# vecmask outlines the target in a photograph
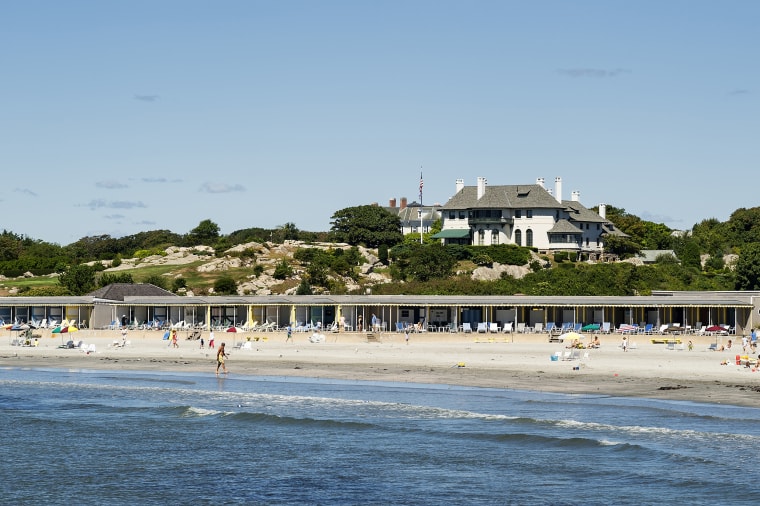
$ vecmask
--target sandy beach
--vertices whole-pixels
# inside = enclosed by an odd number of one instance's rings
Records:
[[[708,345],[717,341],[714,336],[678,336],[684,343],[684,349],[668,349],[666,345],[649,343],[653,336],[637,335],[629,339],[636,347],[624,353],[620,346],[621,335],[600,335],[601,348],[580,350],[580,360],[550,360],[553,354],[567,351],[563,343],[550,343],[546,334],[473,334],[427,333],[411,334],[408,345],[401,333],[382,333],[369,340],[364,333],[326,333],[324,343],[309,343],[310,334],[294,333],[292,342],[286,342],[285,332],[236,334],[216,332],[216,345],[224,341],[230,357],[226,362],[231,375],[283,376],[459,385],[568,393],[631,396],[758,407],[760,403],[760,371],[736,364],[736,355],[747,355],[741,349],[741,336],[730,336],[734,342],[732,350],[710,351]],[[173,372],[216,372],[215,350],[201,349],[199,341],[186,339],[188,333],[180,331],[179,348],[172,348],[159,331],[129,331],[127,347],[115,346],[123,340],[119,331],[83,330],[64,337],[44,329],[36,347],[10,345],[14,336],[7,331],[0,332],[0,367],[37,368],[158,370]],[[94,352],[58,348],[68,338],[94,347]],[[726,345],[729,337],[723,336],[719,343]],[[690,340],[694,343],[690,352],[685,344]],[[209,332],[201,333],[207,345]],[[250,342],[241,349],[236,346]]]

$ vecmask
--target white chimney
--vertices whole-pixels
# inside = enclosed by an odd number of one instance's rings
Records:
[[[580,192],[576,190],[572,192],[571,196],[571,200],[574,202],[579,202],[580,198]]]
[[[562,181],[561,177],[556,177],[555,180],[555,189],[556,193],[555,197],[558,202],[561,203],[562,201]]]
[[[540,177],[536,179],[536,184],[540,186],[542,188],[544,188],[545,179],[542,177]]]
[[[457,194],[461,192],[464,188],[464,180],[462,179],[457,179],[455,183],[456,185],[456,189],[455,194]]]
[[[606,204],[602,203],[600,203],[598,207],[599,207],[599,216],[603,218],[604,219],[606,219]]]
[[[486,178],[482,177],[478,177],[477,180],[477,198],[478,200],[485,195],[485,188],[487,184],[487,182]]]
[[[553,192],[554,193],[552,189],[548,189],[547,192],[550,196],[553,196]]]

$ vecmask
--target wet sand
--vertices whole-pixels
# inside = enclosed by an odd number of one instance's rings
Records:
[[[621,335],[600,335],[601,348],[580,350],[580,360],[550,360],[553,354],[568,351],[563,343],[549,343],[547,334],[454,334],[429,332],[411,335],[407,345],[403,334],[385,333],[372,336],[356,333],[325,333],[325,343],[310,343],[308,334],[294,332],[292,341],[286,342],[285,332],[235,334],[216,332],[216,345],[224,341],[229,355],[227,366],[231,375],[283,376],[459,385],[568,393],[642,397],[760,407],[760,371],[736,364],[735,356],[748,354],[756,359],[759,352],[741,352],[741,336],[729,336],[735,343],[730,351],[709,351],[708,345],[717,341],[715,336],[677,336],[683,343],[683,349],[669,349],[665,344],[651,344],[649,339],[664,337],[637,335],[630,339],[637,347],[625,352],[620,347]],[[170,347],[160,331],[129,331],[127,347],[114,346],[123,340],[119,331],[85,330],[61,337],[42,329],[38,347],[11,346],[14,336],[7,331],[0,332],[0,367],[35,368],[158,370],[173,372],[205,372],[213,376],[216,368],[215,350],[201,349],[199,341],[187,340],[187,332],[180,331],[179,348]],[[95,352],[58,348],[68,338],[95,346]],[[720,344],[726,345],[729,337],[716,338]],[[693,340],[693,349],[689,352],[686,343]],[[205,331],[201,334],[207,342],[209,333]]]

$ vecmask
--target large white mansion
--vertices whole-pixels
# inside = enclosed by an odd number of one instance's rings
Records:
[[[457,179],[455,194],[440,209],[443,230],[434,236],[446,244],[485,245],[511,244],[535,248],[541,251],[562,251],[599,254],[603,251],[605,238],[611,235],[626,236],[605,217],[606,204],[599,204],[599,214],[583,206],[579,200],[580,192],[572,192],[571,200],[562,200],[562,181],[560,177],[555,178],[554,192],[545,188],[543,178],[538,178],[535,184],[489,186],[485,177],[478,177],[476,186],[465,186],[463,179]]]

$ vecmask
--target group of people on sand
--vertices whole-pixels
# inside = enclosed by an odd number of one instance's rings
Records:
[[[575,349],[573,348],[582,349],[588,348],[593,349],[598,349],[601,345],[600,340],[598,335],[595,335],[591,341],[587,346],[582,343],[579,339],[574,339],[566,348]]]

